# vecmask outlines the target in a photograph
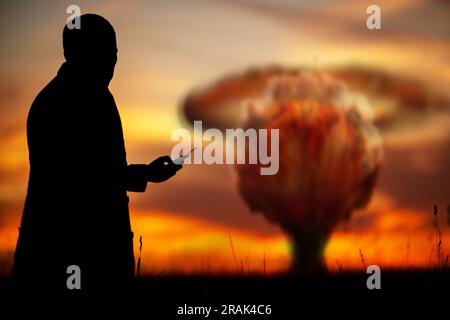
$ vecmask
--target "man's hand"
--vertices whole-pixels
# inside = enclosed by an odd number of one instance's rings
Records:
[[[162,156],[153,161],[147,165],[147,181],[157,183],[163,182],[167,180],[176,174],[176,172],[182,168],[182,165],[177,165],[173,163],[172,159],[168,156]]]

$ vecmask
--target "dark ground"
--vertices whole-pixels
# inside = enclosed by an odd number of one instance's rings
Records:
[[[210,306],[212,311],[207,319],[310,319],[310,317],[302,317],[306,310],[311,311],[317,316],[331,314],[349,314],[361,308],[370,314],[382,314],[393,308],[410,312],[417,307],[423,307],[430,310],[450,309],[450,271],[394,271],[381,271],[381,290],[369,290],[366,285],[368,275],[364,273],[345,273],[316,276],[295,276],[281,275],[269,277],[223,277],[200,276],[190,277],[176,276],[142,277],[136,280],[132,290],[117,292],[111,290],[98,294],[89,293],[89,300],[97,302],[106,297],[123,305],[132,306],[132,309],[143,311],[147,315],[141,319],[205,319],[204,315],[177,315],[178,307],[191,306]],[[64,302],[85,300],[86,292],[80,291],[56,295],[46,292],[44,287],[38,293],[18,292],[13,288],[10,279],[1,278],[0,283],[0,293],[18,300],[25,296],[34,300],[52,296],[49,301],[64,296]],[[221,314],[227,304],[240,305],[242,309],[244,305],[270,305],[270,314],[230,314],[229,307],[226,314]],[[115,303],[103,305],[106,310],[117,307]],[[441,301],[447,302],[441,305]]]

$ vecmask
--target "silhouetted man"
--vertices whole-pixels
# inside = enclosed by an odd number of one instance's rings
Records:
[[[81,16],[81,29],[70,29],[66,26],[63,32],[63,45],[66,62],[62,65],[56,77],[38,94],[29,111],[27,127],[30,167],[29,184],[15,256],[13,274],[19,284],[60,288],[66,288],[66,279],[70,276],[66,272],[68,265],[80,266],[82,289],[122,286],[130,282],[134,274],[133,236],[130,225],[127,191],[144,192],[148,182],[163,182],[171,177],[182,167],[174,164],[168,156],[159,158],[148,165],[127,165],[120,117],[113,97],[108,89],[117,59],[116,39],[114,30],[108,21],[98,15],[88,14]]]

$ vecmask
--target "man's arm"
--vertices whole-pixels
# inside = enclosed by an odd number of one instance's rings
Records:
[[[141,164],[133,164],[127,166],[126,171],[126,179],[125,183],[127,191],[136,192],[145,192],[148,180],[146,179],[147,165]]]

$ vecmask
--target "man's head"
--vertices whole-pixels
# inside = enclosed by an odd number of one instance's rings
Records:
[[[73,65],[84,74],[97,81],[102,81],[107,85],[112,78],[114,73],[114,68],[117,61],[117,48],[115,31],[110,23],[101,16],[93,14],[85,14],[80,17],[80,29],[69,29],[67,25],[63,29],[63,41],[64,55],[67,62]]]

